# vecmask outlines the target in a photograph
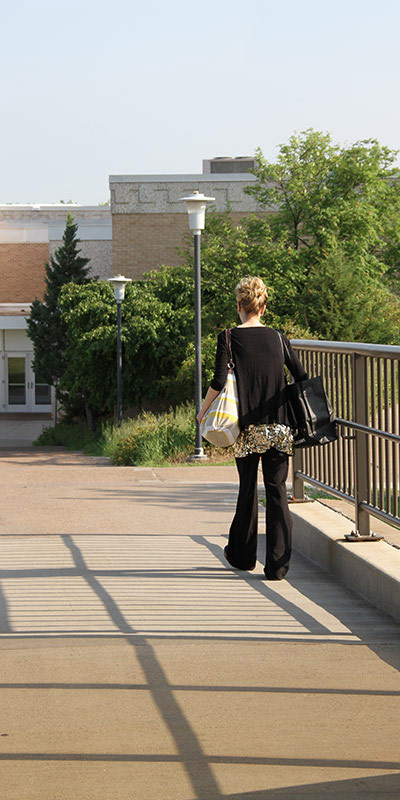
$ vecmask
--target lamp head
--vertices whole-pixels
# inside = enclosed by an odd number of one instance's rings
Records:
[[[133,279],[127,278],[119,274],[112,278],[106,279],[111,283],[113,287],[114,293],[114,297],[117,302],[123,300],[125,295],[125,286]]]
[[[181,200],[186,202],[187,209],[189,216],[189,225],[191,230],[195,233],[199,233],[205,228],[205,211],[207,203],[215,200],[215,197],[207,197],[202,193],[195,189],[192,194],[186,197],[180,198]]]

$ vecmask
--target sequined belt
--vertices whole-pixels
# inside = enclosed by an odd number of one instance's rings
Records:
[[[277,423],[271,424],[264,424],[250,425],[241,430],[239,436],[231,448],[235,458],[242,458],[254,453],[262,454],[272,447],[289,455],[293,454],[293,434],[290,427]]]

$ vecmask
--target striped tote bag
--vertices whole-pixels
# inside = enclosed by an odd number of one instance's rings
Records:
[[[230,329],[227,329],[226,336],[229,356],[227,380],[224,387],[207,410],[200,424],[201,436],[214,445],[220,447],[226,447],[232,445],[236,440],[240,432],[238,411],[239,407],[238,395],[236,377],[234,373],[234,364],[232,360],[231,344],[230,339]]]

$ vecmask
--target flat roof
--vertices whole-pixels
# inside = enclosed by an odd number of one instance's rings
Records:
[[[84,210],[102,212],[110,212],[110,205],[105,206],[103,205],[88,205],[60,203],[44,204],[37,203],[31,204],[8,203],[6,204],[0,204],[0,211],[15,210],[43,211],[56,210]]]
[[[205,174],[188,174],[174,175],[156,174],[152,175],[146,174],[140,175],[109,175],[109,183],[121,183],[125,182],[130,183],[141,183],[192,182],[204,182],[208,183],[221,182],[252,182],[256,180],[256,176],[251,173],[211,173]]]
[[[26,303],[0,303],[0,316],[30,316],[31,302],[27,301]]]

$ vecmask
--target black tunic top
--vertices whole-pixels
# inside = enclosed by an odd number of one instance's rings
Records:
[[[293,424],[287,403],[287,393],[286,382],[283,368],[285,363],[295,380],[305,379],[307,375],[301,363],[293,350],[287,337],[282,334],[285,344],[283,349],[277,330],[264,326],[233,328],[231,332],[232,353],[239,396],[239,426],[243,427],[253,424],[260,424],[280,423],[286,425]],[[211,383],[212,388],[219,391],[224,387],[228,370],[227,364],[229,359],[224,330],[218,336],[214,377]]]

